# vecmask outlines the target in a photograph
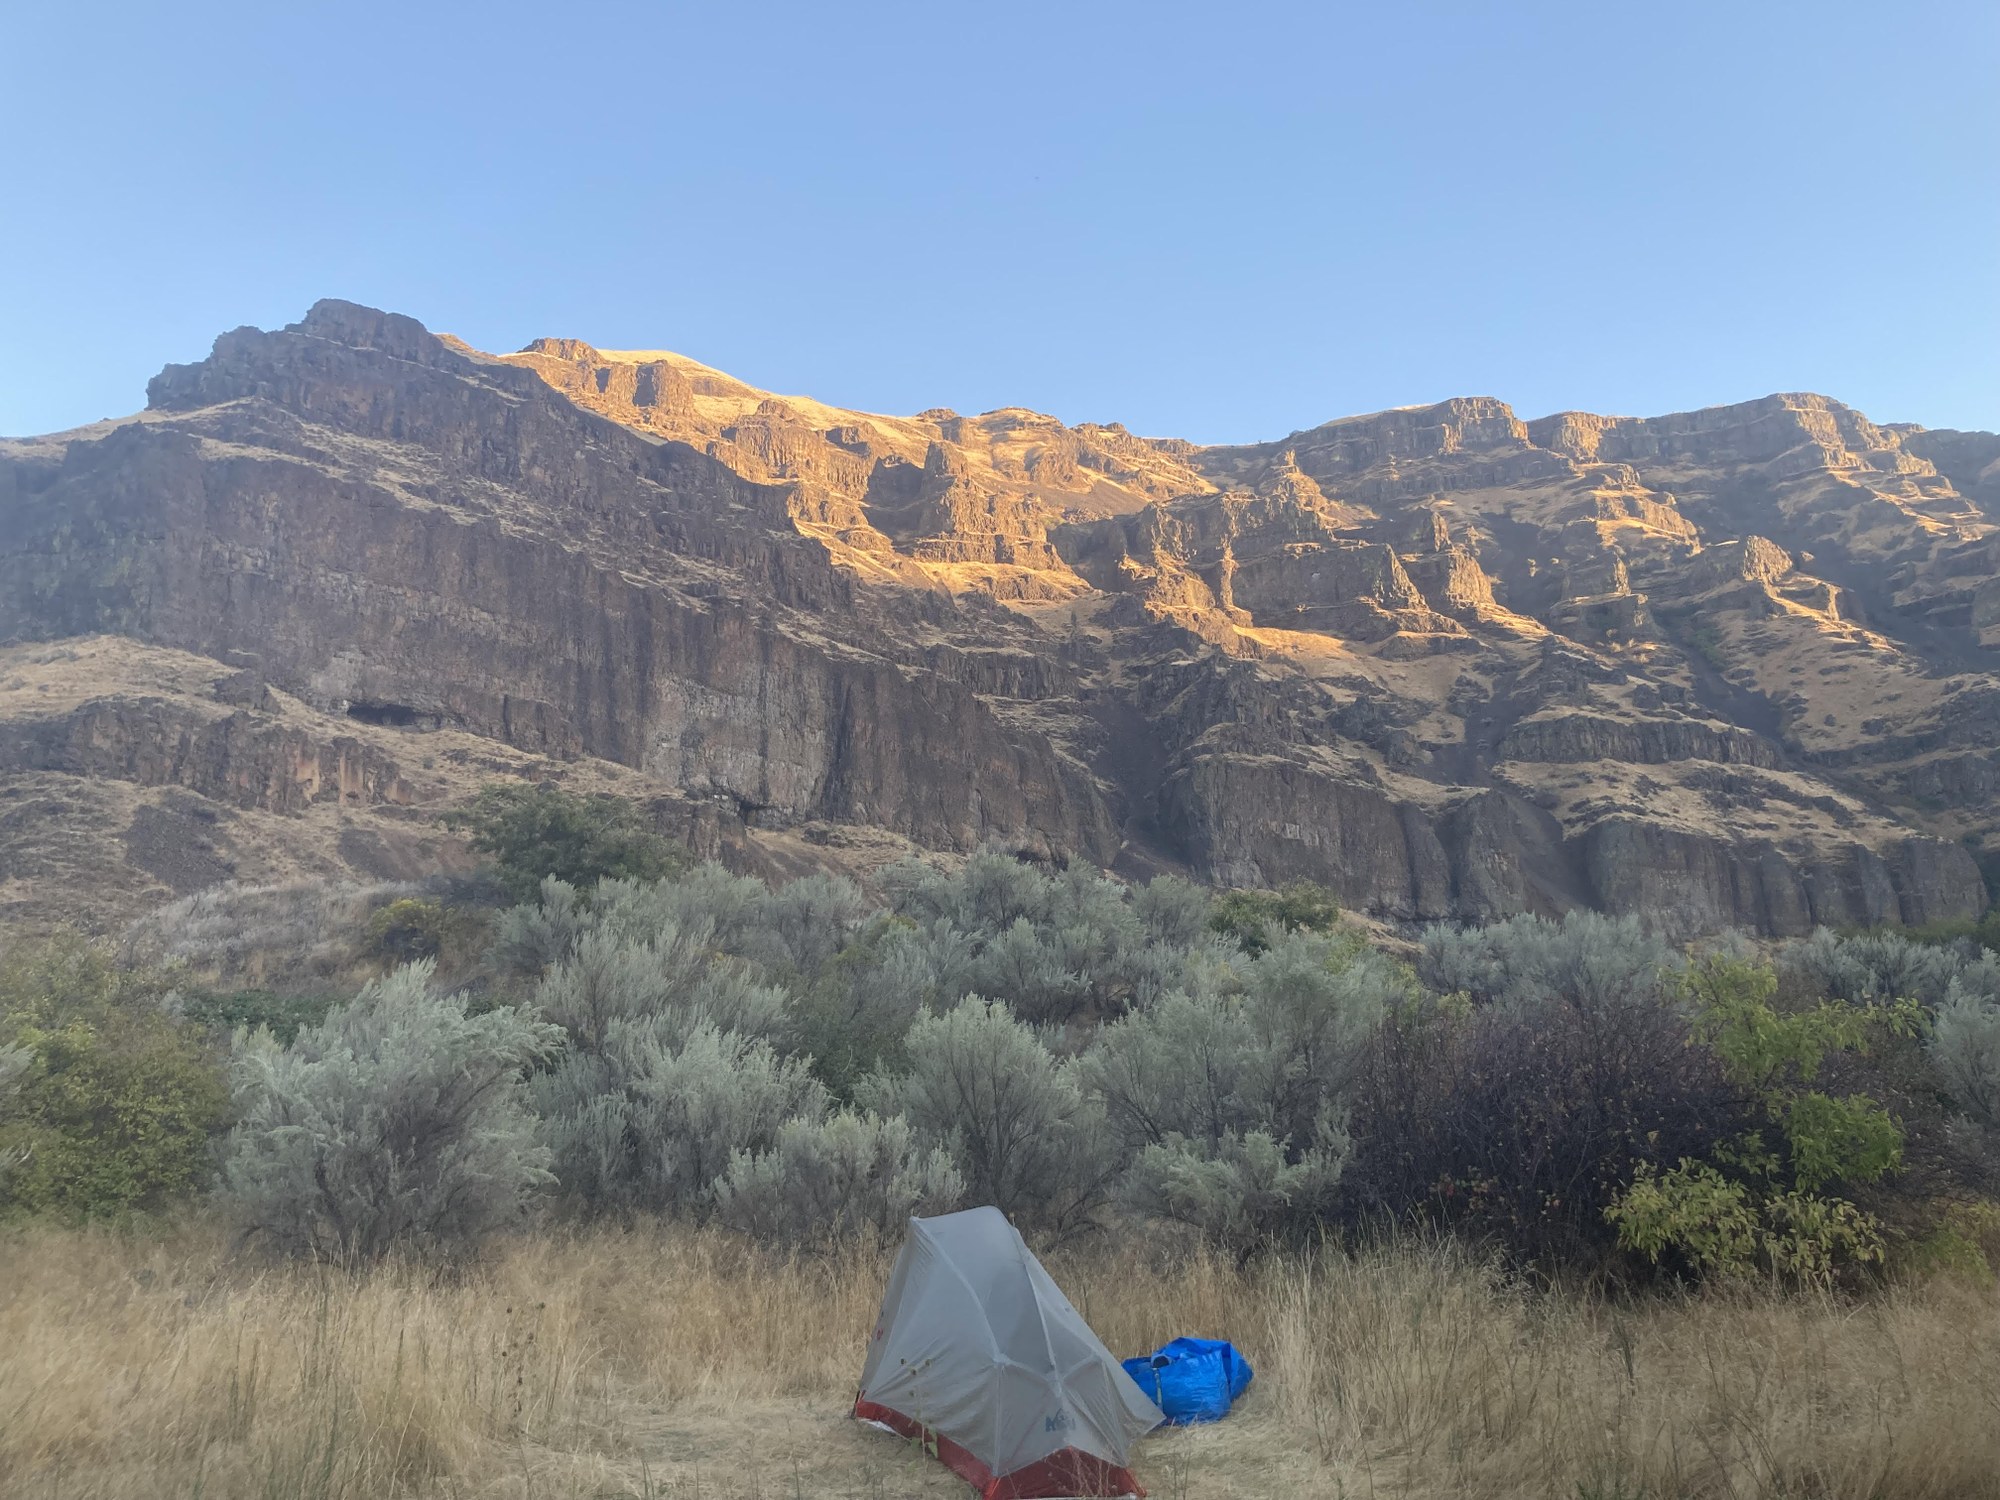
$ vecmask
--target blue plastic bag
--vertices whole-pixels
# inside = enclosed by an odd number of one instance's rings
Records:
[[[1140,1388],[1161,1408],[1170,1424],[1181,1425],[1220,1420],[1252,1381],[1253,1372],[1249,1364],[1228,1341],[1184,1337],[1173,1340],[1151,1355],[1124,1359],[1122,1366]]]

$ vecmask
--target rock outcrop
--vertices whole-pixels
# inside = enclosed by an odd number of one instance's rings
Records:
[[[1984,909],[1978,858],[1999,837],[2000,531],[1991,519],[2000,437],[1881,426],[1822,396],[1787,396],[1651,420],[1568,413],[1529,422],[1487,397],[1341,420],[1267,444],[1209,449],[1019,410],[890,418],[772,394],[670,352],[614,352],[555,337],[494,357],[393,314],[323,302],[290,329],[225,333],[207,360],[162,371],[139,417],[0,447],[0,642],[0,783],[42,808],[80,797],[124,848],[157,850],[169,795],[259,829],[173,868],[172,887],[224,871],[396,863],[422,854],[402,836],[487,773],[615,784],[706,850],[771,869],[856,841],[960,851],[997,838],[1027,855],[1259,885],[1309,877],[1388,920],[1481,919],[1584,905],[1641,913],[1677,935],[1732,926],[1785,934],[1819,923],[1923,922]],[[159,860],[108,852],[77,867],[109,889],[144,891]],[[120,670],[72,685],[32,660],[77,639]],[[0,815],[0,863],[44,849]],[[372,818],[364,834],[328,835],[330,818]]]
[[[302,729],[245,709],[209,717],[172,698],[95,698],[60,716],[0,722],[0,772],[57,772],[70,777],[111,779],[148,787],[178,786],[231,807],[293,814],[316,802],[408,806],[413,796],[397,761],[378,747],[346,734],[321,739]]]

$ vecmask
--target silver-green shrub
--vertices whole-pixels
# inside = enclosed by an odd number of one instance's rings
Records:
[[[1136,1011],[1101,1028],[1079,1063],[1081,1080],[1102,1103],[1110,1124],[1133,1154],[1177,1137],[1215,1143],[1228,1133],[1252,1127],[1257,1107],[1244,1091],[1256,1039],[1239,997],[1207,991],[1193,995],[1178,993],[1165,997],[1149,1010]]]
[[[965,1186],[946,1149],[922,1146],[905,1119],[843,1111],[824,1120],[794,1118],[780,1129],[774,1148],[760,1153],[739,1151],[716,1186],[716,1213],[722,1222],[767,1242],[822,1247],[853,1237],[885,1239],[898,1233],[910,1215],[943,1213],[959,1205]]]
[[[1209,935],[1208,924],[1213,902],[1207,889],[1190,881],[1172,876],[1160,876],[1133,891],[1131,897],[1132,908],[1151,942],[1165,947],[1186,949],[1201,945]]]
[[[1214,1142],[1188,1140],[1175,1136],[1144,1149],[1126,1180],[1126,1202],[1143,1214],[1190,1226],[1204,1238],[1241,1256],[1265,1243],[1310,1232],[1332,1209],[1340,1178],[1352,1149],[1344,1126],[1325,1119],[1302,1151],[1262,1131],[1226,1132]]]
[[[973,992],[1004,998],[1017,1015],[1031,1022],[1061,1021],[1081,1010],[1089,995],[1090,981],[1085,972],[1067,965],[1067,946],[1062,933],[1052,930],[1040,931],[1023,916],[986,940],[973,963],[970,979]]]
[[[797,1054],[810,1055],[821,1078],[843,1098],[850,1097],[862,1078],[882,1068],[900,1065],[904,1037],[919,1015],[948,997],[964,993],[971,949],[950,928],[928,933],[902,919],[879,915],[834,958],[823,964],[803,993],[794,995],[788,1009],[787,1046]]]
[[[1134,1152],[1178,1135],[1214,1145],[1226,1134],[1260,1131],[1303,1148],[1323,1117],[1343,1110],[1363,1050],[1391,1005],[1413,991],[1410,976],[1382,956],[1354,944],[1309,933],[1286,934],[1253,961],[1210,971],[1194,993],[1178,992],[1101,1028],[1082,1061],[1083,1079],[1104,1103],[1110,1120]]]
[[[968,997],[951,1011],[919,1019],[906,1038],[907,1071],[868,1080],[862,1100],[884,1115],[902,1113],[928,1142],[946,1146],[963,1178],[969,1202],[996,1205],[1005,1213],[1060,1235],[1082,1228],[1108,1195],[1117,1167],[1101,1109],[1084,1093],[1076,1063],[1055,1058],[1005,1004]]]
[[[1987,1126],[2000,1126],[2000,1004],[1988,997],[1953,985],[1936,1011],[1930,1042],[1931,1054],[1952,1099],[1963,1112]]]
[[[542,880],[537,901],[516,905],[502,914],[496,924],[494,955],[504,972],[535,977],[570,956],[582,936],[595,925],[592,910],[576,888],[552,876]]]
[[[739,960],[716,957],[711,928],[704,918],[683,922],[664,922],[644,941],[603,928],[582,935],[567,958],[552,965],[536,988],[533,1002],[543,1017],[564,1027],[574,1048],[601,1052],[611,1026],[622,1019],[653,1018],[684,1036],[703,1025],[748,1036],[774,1038],[783,1030],[787,998],[783,990],[760,982],[755,972]]]
[[[33,1061],[33,1055],[28,1049],[16,1046],[0,1046],[0,1116],[4,1116],[9,1098]],[[0,1147],[0,1189],[4,1189],[8,1173],[25,1159],[25,1148]]]
[[[765,892],[756,914],[753,935],[740,951],[775,971],[810,979],[850,943],[871,913],[871,904],[856,885],[843,878],[821,874],[801,878]]]
[[[1047,1024],[1111,1017],[1186,985],[1186,970],[1196,952],[1208,952],[1218,945],[1206,928],[1207,900],[1183,882],[1163,881],[1137,891],[1082,865],[1048,874],[990,848],[975,855],[954,873],[914,859],[889,867],[879,878],[894,913],[927,935],[939,952],[963,961],[938,965],[949,994],[977,993],[1004,1001],[1022,1019]]]
[[[1258,1124],[1280,1138],[1301,1145],[1318,1127],[1323,1114],[1344,1108],[1365,1046],[1392,1005],[1416,991],[1410,974],[1385,956],[1351,941],[1302,932],[1279,937],[1244,973],[1243,1007],[1255,1040],[1245,1089],[1256,1104]]]
[[[573,1047],[532,1083],[532,1098],[566,1198],[588,1213],[674,1212],[699,1217],[709,1211],[714,1184],[737,1153],[771,1150],[784,1124],[799,1117],[815,1122],[827,1111],[828,1094],[803,1060],[781,1057],[767,1041],[703,1024],[684,1031],[672,1014],[613,1020],[600,1051]]]
[[[1592,1012],[1623,1004],[1658,1002],[1668,994],[1682,958],[1661,938],[1647,932],[1639,918],[1573,910],[1557,921],[1523,915],[1483,928],[1432,927],[1424,935],[1417,967],[1422,982],[1439,993],[1464,993],[1477,1002],[1519,1007],[1546,1006]]]
[[[1808,937],[1785,944],[1777,953],[1777,966],[1782,976],[1798,989],[1813,997],[1865,1005],[1908,999],[1932,1008],[1944,1004],[1954,986],[1962,993],[2000,1002],[2000,963],[1991,952],[1969,945],[1920,943],[1893,932],[1869,932],[1843,936],[1821,927]]]
[[[551,1184],[547,1151],[536,1144],[534,1122],[525,1106],[522,1071],[557,1044],[558,1029],[504,1008],[469,1016],[462,999],[435,991],[430,963],[420,961],[376,982],[283,1048],[264,1030],[238,1036],[231,1069],[237,1120],[224,1147],[223,1190],[247,1228],[283,1252],[340,1262],[373,1261],[394,1247],[450,1252],[468,1250],[494,1230],[519,1219],[532,1197]]]
[[[710,865],[658,882],[602,880],[586,904],[559,883],[545,883],[539,904],[511,915],[505,930],[520,950],[539,956],[543,969],[532,999],[540,1015],[562,1027],[567,1043],[558,1059],[532,1080],[532,1097],[565,1199],[585,1213],[706,1213],[734,1153],[768,1151],[789,1120],[819,1121],[829,1097],[804,1056],[786,1057],[775,1046],[791,1034],[793,995],[772,980],[772,963],[823,962],[844,943],[859,897],[843,882],[810,881],[791,899]]]
[[[1372,951],[1309,932],[1284,935],[1252,962],[1209,973],[1222,983],[1165,998],[1102,1028],[1078,1066],[1131,1159],[1123,1184],[1124,1202],[1146,1215],[1176,1220],[1240,1252],[1265,1239],[1301,1230],[1327,1213],[1350,1151],[1346,1131],[1349,1097],[1365,1049],[1390,1007],[1414,992],[1410,974]]]
[[[503,915],[498,926],[498,955],[508,971],[533,976],[571,958],[586,937],[602,933],[629,944],[670,944],[682,940],[680,935],[698,933],[713,953],[744,956],[765,945],[764,913],[774,894],[759,880],[731,875],[719,865],[706,864],[663,880],[605,879],[585,893],[553,877],[543,880],[535,901],[518,906]]]

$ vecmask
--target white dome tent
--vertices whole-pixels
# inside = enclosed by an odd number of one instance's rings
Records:
[[[1141,1494],[1128,1466],[1132,1443],[1163,1420],[1163,1414],[1122,1369],[997,1208],[984,1207],[927,1219],[914,1218],[892,1272],[871,1340],[853,1415],[924,1445],[989,1500]]]

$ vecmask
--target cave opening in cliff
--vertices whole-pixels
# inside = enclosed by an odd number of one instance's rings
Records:
[[[437,726],[437,715],[422,713],[409,705],[393,703],[357,700],[349,702],[345,716],[359,722],[382,727],[415,728],[433,728]]]

